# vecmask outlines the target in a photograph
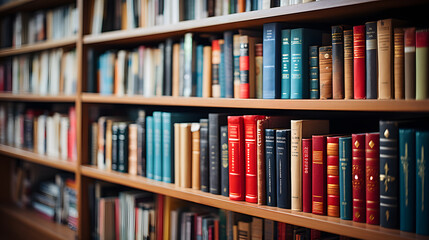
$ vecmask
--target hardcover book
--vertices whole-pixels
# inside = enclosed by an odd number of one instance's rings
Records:
[[[266,23],[263,27],[263,57],[263,99],[273,99],[280,98],[281,70],[281,52],[277,50],[281,48],[280,23]]]
[[[216,194],[220,194],[220,164],[221,166],[220,155],[221,150],[220,147],[220,126],[227,125],[227,118],[225,114],[211,113],[209,115],[209,175],[209,185],[210,193]]]
[[[314,135],[312,137],[312,190],[312,213],[320,215],[326,215],[326,198],[327,194],[326,173],[326,157],[327,151],[326,144],[326,136]]]
[[[340,204],[339,181],[339,137],[327,137],[327,216],[340,217]]]
[[[282,37],[281,45],[281,49],[282,53],[281,62],[282,71],[281,78],[281,98],[284,99],[290,99],[291,89],[291,53],[290,38],[291,30],[289,29],[283,29],[285,30],[281,30],[281,39]]]
[[[428,177],[424,177],[429,175],[429,168],[425,166],[427,166],[429,156],[427,150],[425,150],[429,148],[429,131],[416,131],[416,195],[416,233],[423,235],[429,235],[429,228],[427,227],[429,222],[429,211],[427,207],[429,204]]]
[[[244,124],[242,116],[228,116],[228,145],[229,153],[229,196],[231,200],[235,200],[240,201],[245,199],[245,167],[244,144]]]
[[[303,186],[303,193],[302,197],[303,203],[303,212],[306,212],[311,213],[312,211],[312,139],[302,139],[302,145],[303,173],[303,178],[302,182]]]
[[[220,130],[221,132],[221,144],[220,142],[221,150],[221,195],[228,197],[229,195],[229,161],[228,140],[228,126],[221,126]]]
[[[394,69],[394,99],[404,99],[404,94],[405,96],[404,89],[404,32],[403,28],[394,28],[394,65],[393,63]]]
[[[429,62],[429,29],[416,30],[416,99],[418,100],[427,99],[429,96],[429,71],[427,67]]]
[[[377,22],[365,22],[366,34],[366,99],[377,99],[378,80],[377,61]]]
[[[209,192],[209,150],[208,139],[209,135],[208,126],[208,119],[200,119],[200,179],[200,185],[201,183],[200,189],[205,192]]]
[[[331,99],[333,91],[332,86],[332,46],[325,46],[319,48],[319,56],[320,78],[320,99]]]
[[[352,178],[353,200],[353,221],[358,222],[365,222],[366,218],[365,193],[366,188],[365,183],[365,134],[352,134]]]
[[[339,171],[340,199],[340,215],[341,219],[349,220],[353,220],[352,214],[353,216],[352,205],[352,161],[352,137],[339,137],[339,159],[340,163],[339,167]]]
[[[290,129],[276,129],[276,165],[277,187],[277,207],[282,208],[290,209],[291,196],[290,183],[290,139],[291,141]]]
[[[388,19],[384,20],[379,20],[377,23],[377,28],[378,60],[378,75],[379,79],[378,84],[378,99],[392,99],[393,95],[393,40],[393,26],[392,19]]]
[[[275,135],[275,129],[265,129],[265,149],[266,171],[266,202],[268,206],[277,207],[277,195],[276,197],[277,190],[277,186],[276,166],[275,168],[276,162],[276,156],[275,152],[276,148]]]
[[[353,58],[353,30],[344,30],[344,85],[345,99],[352,99],[354,98],[353,87],[354,89],[353,74],[353,63],[354,65]]]
[[[310,75],[310,98],[313,99],[318,99],[320,98],[319,87],[319,47],[317,46],[310,46],[309,49],[310,53],[309,54],[310,60],[309,58],[310,71],[309,69]]]
[[[400,231],[415,232],[416,212],[416,155],[416,139],[415,130],[407,128],[404,129],[400,128],[399,131],[399,154],[400,158],[399,171],[399,192],[400,200],[399,198],[400,207]]]
[[[334,99],[344,99],[344,43],[343,34],[344,26],[339,25],[339,26],[331,26],[332,36],[332,85],[333,95],[332,93]]]
[[[354,71],[353,69],[354,77],[354,99],[365,99],[365,42],[365,25],[353,26],[354,51]]]
[[[405,87],[405,99],[415,99],[416,89],[416,51],[416,36],[415,31],[417,30],[413,27],[409,28],[406,28],[404,34],[404,55]]]
[[[365,176],[366,184],[366,223],[375,225],[379,225],[379,209],[380,203],[379,196],[380,198],[379,189],[379,148],[380,150],[379,141],[379,133],[366,133],[365,140],[365,164],[366,172]]]

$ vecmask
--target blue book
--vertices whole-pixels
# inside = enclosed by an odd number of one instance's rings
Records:
[[[291,57],[290,54],[291,50],[290,43],[290,38],[291,30],[289,29],[285,29],[281,31],[282,39],[281,51],[282,51],[281,65],[282,69],[281,82],[281,98],[284,99],[290,99],[290,93],[291,95],[290,88],[291,87],[290,76]]]
[[[225,98],[226,96],[226,86],[225,71],[224,52],[224,42],[223,40],[219,40],[220,54],[219,74],[219,81],[221,94],[220,96],[221,98]]]
[[[290,159],[291,133],[290,129],[277,129],[276,132],[276,168],[275,166],[277,177],[277,207],[289,209],[291,208],[291,193],[290,178],[291,174],[290,169]]]
[[[429,170],[428,162],[429,154],[429,131],[416,131],[416,196],[416,234],[429,235],[429,180],[428,182]]]
[[[225,32],[224,33],[224,60],[225,82],[226,86],[225,87],[225,97],[228,98],[233,98],[234,96],[234,69],[233,42],[233,31],[227,31]]]
[[[378,88],[377,84],[378,84],[377,53],[377,22],[376,21],[370,22],[365,23],[366,33],[366,99],[377,99]]]
[[[196,49],[196,97],[202,97],[203,79],[203,50],[204,46],[202,45],[198,45]]]
[[[156,112],[153,112],[153,138],[154,150],[153,154],[154,168],[154,179],[158,181],[162,181],[163,177],[162,172],[163,174],[162,162],[163,164],[162,157],[162,113],[158,111],[154,111]]]
[[[154,179],[154,161],[153,157],[154,157],[153,153],[154,155],[153,130],[153,126],[154,128],[153,122],[153,118],[152,116],[148,116],[147,118],[146,116],[146,167],[147,175],[146,173],[147,178],[152,179]]]
[[[109,51],[102,55],[102,70],[99,72],[103,72],[102,77],[100,77],[101,81],[100,88],[100,93],[108,95],[113,93],[114,72],[114,60],[112,55],[113,53]]]
[[[309,45],[320,45],[321,41],[321,32],[317,30],[308,29],[304,28],[300,28],[291,30],[291,99],[305,99],[309,98]]]
[[[353,217],[352,204],[352,157],[351,159],[352,153],[352,137],[340,137],[339,140],[339,161],[340,169],[339,173],[340,195],[340,215],[341,219],[352,220]]]
[[[280,23],[268,23],[263,25],[263,90],[263,99],[275,99],[280,98],[281,69],[280,42],[281,44],[280,31]]]
[[[415,232],[415,220],[416,200],[415,196],[416,192],[416,188],[415,184],[416,178],[415,174],[416,162],[415,157],[416,159],[415,151],[416,147],[415,142],[416,138],[414,129],[399,129],[399,154],[400,158],[399,171],[399,177],[400,215],[400,231]]]
[[[274,129],[265,129],[265,150],[266,172],[266,184],[267,206],[277,206],[277,199],[276,194],[277,190],[276,183],[277,182],[276,177],[276,153],[275,155],[276,145],[275,140],[276,134]]]

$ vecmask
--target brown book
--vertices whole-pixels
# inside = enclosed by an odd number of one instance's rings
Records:
[[[173,61],[172,68],[172,96],[177,97],[179,96],[179,87],[180,83],[179,82],[180,76],[179,71],[180,73],[180,45],[181,44],[177,43],[173,45],[172,63]]]
[[[146,17],[148,13],[147,11],[148,9],[148,2],[150,1],[141,1],[140,4],[140,12],[139,27],[146,27]]]
[[[128,173],[131,175],[137,175],[137,124],[129,124],[129,131],[128,142],[129,146],[128,161]]]
[[[393,87],[392,83],[393,77],[393,68],[392,33],[393,30],[392,25],[392,19],[388,19],[384,20],[379,20],[377,23],[377,33],[378,55],[378,74],[379,78],[378,85],[378,99],[392,99],[393,95]]]
[[[92,125],[91,129],[92,133],[91,140],[91,147],[92,145],[91,152],[91,157],[90,161],[91,165],[97,165],[97,160],[98,142],[98,131],[99,127],[97,122],[93,122]]]
[[[192,141],[192,188],[198,190],[200,189],[200,124],[198,123],[192,123],[191,127]]]
[[[332,97],[335,99],[344,99],[344,37],[343,33],[345,26],[340,25],[331,27],[332,37]]]
[[[405,99],[415,99],[416,89],[415,90],[416,82],[416,39],[415,34],[416,36],[416,31],[415,26],[411,28],[406,28],[404,35],[404,60],[405,82]]]
[[[212,50],[211,46],[205,46],[203,49],[203,91],[202,96],[206,98],[208,98],[212,96]]]
[[[332,46],[324,46],[319,48],[319,60],[320,82],[320,99],[331,99],[332,97]]]
[[[404,33],[404,29],[402,28],[395,28],[394,31],[394,98],[397,99],[404,99],[405,95],[404,88]]]
[[[250,240],[251,238],[251,232],[250,223],[241,221],[238,221],[238,240]]]
[[[344,81],[345,99],[352,99],[354,98],[353,87],[354,87],[353,82],[353,30],[344,30]]]
[[[245,12],[246,6],[246,0],[237,0],[237,12],[240,13]]]
[[[133,13],[128,13],[127,10],[127,4],[126,2],[128,1],[124,1],[122,4],[121,8],[122,10],[121,17],[122,15],[121,24],[121,28],[122,30],[126,30],[127,28],[127,14],[131,14]],[[108,2],[104,3],[107,4],[107,3]],[[143,2],[145,2],[144,0]]]
[[[192,165],[191,160],[192,152],[191,143],[192,139],[191,134],[191,124],[189,123],[181,123],[180,126],[180,181],[181,187],[190,188],[192,187]]]
[[[181,185],[181,181],[180,183],[181,178],[180,173],[180,151],[181,147],[180,140],[180,123],[175,123],[174,126],[174,172],[175,182],[174,180],[175,185],[180,187]]]
[[[252,218],[251,229],[251,239],[254,240],[263,240],[263,219],[255,217]]]

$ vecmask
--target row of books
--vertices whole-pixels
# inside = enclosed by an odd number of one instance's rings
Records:
[[[427,99],[429,90],[427,86],[429,77],[424,70],[429,60],[424,50],[429,46],[429,34],[427,30],[395,28],[393,19],[389,19],[358,26],[348,31],[346,26],[332,26],[332,44],[329,35],[317,30],[304,28],[292,29],[282,29],[280,22],[264,24],[263,39],[260,32],[241,30],[236,34],[232,31],[224,32],[222,39],[214,35],[187,33],[177,44],[170,39],[154,48],[142,46],[137,49],[128,51],[121,50],[117,51],[109,50],[98,57],[96,71],[88,71],[88,79],[97,79],[95,87],[94,81],[90,81],[88,88],[90,92],[97,91],[103,94],[138,94],[146,96],[167,96],[240,98],[325,99]],[[89,55],[89,63],[95,65],[92,51]],[[365,48],[365,37],[369,46]],[[414,52],[407,51],[414,48]]]
[[[249,0],[245,1],[229,0],[188,0],[184,1],[174,0],[153,0],[149,1],[131,0],[93,0],[91,15],[91,34],[97,34],[108,31],[131,29],[141,27],[148,27],[173,24],[183,21],[190,20],[196,20],[211,17],[271,8],[275,7],[291,5],[315,1],[313,0]]]
[[[54,49],[56,50],[45,51],[29,55],[21,55],[6,59],[0,63],[0,91],[16,93],[28,93],[44,95],[58,95],[60,94],[71,95],[76,93],[77,77],[77,70],[76,51],[74,50],[64,52],[63,49]]]
[[[76,35],[78,27],[78,10],[75,4],[71,4],[52,9],[35,11],[30,13],[20,12],[14,15],[5,16],[1,21],[1,41],[0,46],[1,48],[12,47],[20,47],[27,44],[33,44],[39,42],[50,40],[58,40]]]
[[[212,240],[219,239],[253,239],[257,240],[284,239],[335,239],[339,237],[312,229],[308,229],[270,220],[253,217],[225,210],[221,210],[195,204],[162,195],[153,195],[147,192],[132,190],[125,190],[115,186],[97,182],[90,187],[90,203],[92,207],[92,238],[97,239],[179,239],[183,240],[194,239]]]
[[[6,104],[0,104],[0,143],[5,144],[19,148],[24,148],[42,154],[74,162],[77,160],[76,139],[76,113],[74,107],[70,107],[67,114],[56,112],[50,113],[47,111],[29,108],[25,109],[25,104],[18,104],[8,103]]]

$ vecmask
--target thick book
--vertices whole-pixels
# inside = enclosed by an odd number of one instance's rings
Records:
[[[240,65],[240,98],[255,98],[255,45],[258,41],[256,37],[251,36],[247,35],[240,35],[240,57],[239,61]]]
[[[235,200],[240,201],[245,199],[245,163],[244,136],[244,122],[242,116],[228,116],[228,138],[229,160],[229,196],[231,200]]]
[[[358,222],[365,222],[366,218],[365,216],[366,212],[365,199],[365,192],[366,188],[365,183],[365,134],[353,134],[352,137],[352,184],[353,206],[353,221]]]
[[[343,34],[344,26],[339,25],[331,27],[332,35],[332,87],[333,95],[332,93],[334,99],[344,99],[344,39]]]
[[[415,232],[416,212],[416,151],[416,137],[414,129],[406,128],[399,128],[399,154],[400,158],[399,171],[399,192],[400,200],[399,198],[400,218],[400,231]]]
[[[327,147],[326,136],[320,135],[313,135],[312,138],[312,200],[312,213],[320,215],[326,215],[326,199],[327,195],[326,172],[326,167]]]
[[[366,133],[365,140],[365,165],[366,195],[366,223],[375,225],[379,225],[379,219],[380,213],[379,209],[380,205],[379,182],[379,151],[380,147],[379,142],[379,133]]]
[[[214,97],[219,98],[221,94],[220,84],[219,79],[219,66],[221,61],[220,54],[220,46],[219,41],[221,41],[217,39],[212,41],[212,59],[211,64],[212,62],[212,68],[211,72],[212,74],[211,78],[212,88],[211,86],[212,91],[211,96]]]
[[[345,99],[352,99],[354,98],[353,87],[354,89],[353,75],[353,71],[354,65],[353,58],[353,30],[344,30],[344,89]]]
[[[291,141],[290,129],[277,129],[276,132],[276,165],[277,187],[277,207],[283,208],[290,209],[291,196],[290,185],[290,139]]]
[[[429,230],[428,226],[429,220],[429,210],[427,206],[429,205],[429,193],[428,189],[429,184],[427,176],[429,175],[429,168],[427,167],[429,155],[427,150],[429,147],[429,131],[422,131],[418,130],[420,131],[416,131],[416,190],[416,233],[423,235],[429,235]]]
[[[354,99],[365,99],[366,95],[365,94],[366,90],[365,83],[365,25],[353,26],[353,43],[354,43],[353,47],[354,51],[354,71],[353,69],[354,77]]]
[[[153,120],[153,116],[147,116],[146,119],[146,177],[150,179],[154,179],[154,138],[153,140],[154,133],[153,129],[154,127]]]
[[[234,68],[233,61],[234,63],[233,48],[233,31],[225,31],[224,34],[224,50],[225,80],[225,97],[228,98],[233,98],[234,96]]]
[[[276,153],[275,155],[276,146],[275,129],[265,129],[265,149],[266,171],[266,205],[276,207],[277,205],[277,196],[276,198],[277,189],[276,184],[277,186],[276,165]]]
[[[129,124],[128,129],[129,129],[128,134],[128,147],[129,151],[128,158],[128,173],[131,175],[137,175],[137,148],[137,125],[135,124]]]
[[[404,29],[402,28],[394,28],[394,38],[393,36],[394,42],[394,65],[393,63],[394,71],[394,86],[393,84],[394,90],[394,99],[404,99],[405,95],[404,90],[404,39]]]
[[[377,22],[365,22],[366,36],[366,59],[365,57],[366,63],[366,99],[377,99],[377,92],[378,87],[377,86],[378,82],[377,59]]]
[[[312,141],[311,137],[306,139],[302,139],[302,158],[303,162],[302,164],[303,168],[302,178],[303,176],[302,185],[303,190],[302,199],[303,203],[302,204],[302,208],[303,212],[306,212],[311,213],[312,211]]]
[[[191,146],[192,150],[192,165],[191,163],[192,169],[192,188],[198,190],[200,189],[200,124],[198,123],[192,123],[191,126],[191,134],[192,142]]]
[[[227,117],[225,114],[211,113],[209,115],[209,175],[209,185],[210,193],[216,194],[220,194],[220,126],[227,125]]]
[[[352,137],[339,137],[339,175],[340,197],[340,218],[347,220],[352,220],[352,180],[351,182],[352,176]]]
[[[118,125],[118,171],[124,173],[128,172],[128,152],[129,154],[128,145],[128,127],[127,123],[121,121]]]
[[[163,144],[163,140],[162,119],[162,112],[158,111],[154,111],[156,112],[153,112],[153,145],[154,143],[153,157],[154,179],[158,181],[162,181],[163,179],[163,148],[162,150]]]
[[[415,99],[416,89],[416,33],[415,35],[416,28],[414,27],[404,29],[404,67],[405,95],[405,99]]]
[[[333,95],[332,82],[332,46],[324,46],[319,48],[319,56],[320,78],[320,99],[331,99]]]
[[[263,25],[263,65],[263,99],[273,99],[280,98],[281,70],[281,50],[281,41],[280,23],[267,23]]]
[[[319,48],[318,46],[310,46],[309,49],[309,60],[310,88],[310,99],[318,99],[320,98],[319,85]]]
[[[262,43],[258,43],[256,44],[255,45],[255,92],[255,96],[258,100],[263,98],[263,45]]]
[[[380,173],[380,226],[388,228],[398,228],[399,223],[398,194],[399,184],[397,183],[399,178],[398,169],[399,165],[398,158],[398,122],[394,121],[380,121],[379,127],[380,133],[380,165],[379,169]]]
[[[221,139],[220,137],[221,155],[221,195],[228,197],[229,195],[229,161],[228,140],[228,127],[227,125],[225,126],[221,126],[220,129],[220,133]]]
[[[327,216],[340,217],[340,204],[339,181],[339,137],[327,137],[327,180]]]
[[[180,181],[180,187],[188,188],[192,187],[192,146],[191,123],[180,123],[180,135],[179,139],[180,139],[179,162],[179,166],[174,167],[179,167]]]
[[[428,67],[429,61],[429,29],[416,30],[416,99],[418,100],[427,99],[429,96],[429,72]]]
[[[291,48],[290,44],[291,30],[289,29],[285,29],[281,30],[281,55],[282,53],[281,60],[281,75],[281,98],[284,99],[290,99],[291,91]]]
[[[208,119],[200,119],[200,179],[200,189],[205,192],[209,192],[209,150],[208,139],[209,135],[208,126]]]
[[[378,99],[392,99],[393,95],[393,32],[393,26],[392,19],[386,19],[377,21],[377,41],[378,49],[377,47],[378,55]]]

